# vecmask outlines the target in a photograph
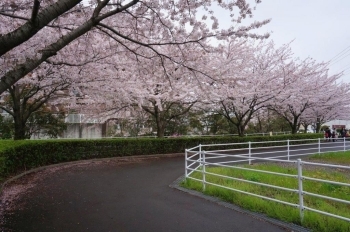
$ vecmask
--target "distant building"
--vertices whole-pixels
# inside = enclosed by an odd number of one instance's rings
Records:
[[[100,138],[105,137],[106,129],[105,123],[100,120],[101,119],[95,118],[88,118],[83,114],[68,114],[65,120],[67,124],[67,128],[64,132],[62,136],[64,138]]]
[[[323,124],[323,126],[327,126],[331,128],[332,129],[340,129],[344,127],[346,128],[344,129],[350,129],[350,120],[333,120],[328,122],[327,122]]]

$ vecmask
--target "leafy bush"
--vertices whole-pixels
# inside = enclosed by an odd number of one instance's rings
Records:
[[[324,136],[320,134],[298,134],[296,135],[262,136],[256,137],[235,137],[231,136],[219,137],[169,138],[158,139],[154,138],[116,139],[82,140],[35,140],[13,141],[9,140],[0,142],[0,157],[4,157],[3,165],[2,169],[5,176],[27,170],[37,167],[64,162],[96,158],[117,157],[140,155],[165,154],[176,153],[183,153],[186,148],[190,148],[202,144],[244,143],[250,141],[254,142],[263,141],[271,141],[293,139],[314,139]],[[259,144],[259,146],[275,146],[277,143],[269,143]],[[212,147],[206,147],[207,150],[218,149],[213,145]],[[241,147],[248,145],[238,145]],[[234,147],[238,147],[236,144]]]

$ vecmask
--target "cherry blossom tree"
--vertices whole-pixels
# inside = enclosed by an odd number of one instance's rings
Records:
[[[206,105],[222,115],[240,130],[242,135],[247,127],[248,123],[265,107],[272,109],[287,121],[295,133],[301,123],[306,122],[310,110],[334,106],[346,106],[347,99],[339,96],[347,96],[347,85],[339,85],[335,84],[341,74],[329,76],[326,63],[318,63],[312,59],[300,60],[293,60],[291,51],[288,44],[276,49],[273,43],[252,44],[248,41],[238,40],[216,48],[211,48],[206,52],[198,52],[197,47],[193,45],[188,45],[181,55],[176,55],[176,49],[171,50],[172,46],[160,49],[164,53],[171,54],[176,63],[158,56],[139,62],[140,56],[133,54],[120,52],[116,55],[88,64],[77,74],[86,78],[75,77],[83,81],[74,83],[75,89],[82,98],[77,104],[83,112],[103,113],[105,118],[116,117],[113,113],[120,112],[124,109],[128,111],[134,110],[135,106],[148,112],[154,119],[157,126],[158,136],[163,136],[167,124],[174,118],[185,114],[196,104]],[[101,69],[105,70],[102,77],[99,73]],[[220,107],[214,107],[215,103],[221,103]],[[190,69],[203,70],[201,73]],[[324,110],[319,110],[325,115]]]
[[[290,131],[290,127],[286,120],[273,111],[268,109],[269,108],[262,108],[254,114],[254,116],[251,121],[248,125],[247,131],[251,131],[248,133],[259,133],[280,132],[288,132]]]
[[[157,137],[163,137],[166,127],[172,121],[188,113],[201,96],[201,85],[199,81],[202,79],[191,70],[181,65],[156,58],[147,62],[137,65],[134,70],[133,79],[129,78],[128,85],[128,92],[132,94],[129,99],[136,105],[138,105],[154,119],[157,131]],[[190,56],[189,54],[196,52],[195,50],[188,48],[186,54],[182,54],[182,58],[188,58],[185,60],[180,61],[187,66],[196,67],[200,64],[203,64],[199,54]],[[164,68],[172,71],[164,74]],[[200,63],[193,64],[198,61]]]
[[[182,45],[185,49],[179,54],[178,45],[171,45],[164,47],[158,48],[158,50],[171,56],[172,60],[159,56],[155,56],[150,59],[141,57],[137,54],[120,51],[116,54],[86,65],[78,74],[76,71],[74,79],[82,81],[75,81],[72,87],[80,99],[76,98],[69,107],[81,112],[98,114],[104,120],[121,117],[121,113],[127,111],[134,111],[138,108],[144,110],[154,118],[157,129],[158,137],[164,136],[164,132],[167,124],[176,118],[187,113],[194,104],[200,98],[207,94],[205,90],[206,84],[209,80],[214,81],[208,74],[207,68],[209,60],[206,52],[196,44],[189,43]],[[153,55],[148,50],[143,51],[144,57]],[[213,49],[207,45],[207,51]],[[103,69],[103,73],[99,72]]]
[[[55,61],[47,61],[10,87],[3,95],[7,100],[1,105],[2,109],[9,113],[14,119],[15,129],[14,139],[23,139],[28,137],[27,123],[29,118],[34,119],[33,113],[43,110],[47,104],[60,109],[60,105],[66,105],[71,102],[71,98],[68,93],[74,91],[74,85],[79,74],[88,64],[100,61],[109,57],[112,52],[101,52],[100,49],[95,50],[91,43],[94,38],[90,38],[87,34],[84,39],[84,43],[79,43],[82,41],[74,41],[74,54],[79,56],[77,57],[66,51],[56,56]],[[7,66],[15,65],[16,59],[6,58],[2,59],[7,62]],[[86,55],[86,51],[89,51],[90,55]],[[37,47],[37,44],[32,45]]]
[[[87,52],[75,51],[79,44],[86,43],[87,37],[95,37],[100,39],[101,43],[113,41],[114,47],[121,51],[130,53],[144,59],[156,56],[176,62],[171,55],[161,52],[160,47],[176,45],[177,49],[177,54],[181,55],[187,44],[196,44],[204,50],[207,46],[207,38],[213,38],[221,40],[231,36],[242,37],[264,38],[268,35],[259,36],[250,31],[260,27],[270,21],[254,22],[248,25],[241,24],[242,20],[253,16],[252,8],[249,4],[249,0],[231,1],[217,1],[213,0],[187,1],[180,0],[174,1],[105,0],[92,0],[87,3],[82,0],[2,0],[0,4],[0,88],[0,94],[40,66],[45,62],[56,63],[57,56],[65,57],[64,54],[69,54],[77,59],[83,56],[93,56],[94,48]],[[215,15],[214,6],[224,10],[230,16],[234,26],[227,28],[220,28],[218,19]],[[145,50],[149,55],[145,56]]]
[[[12,116],[14,124],[14,139],[16,140],[28,138],[29,133],[27,124],[29,119],[32,118],[34,113],[48,107],[48,100],[55,98],[59,101],[62,93],[68,89],[70,81],[59,73],[59,69],[54,70],[50,65],[47,69],[39,70],[42,72],[37,72],[22,79],[6,91],[0,104],[0,108]]]
[[[338,95],[333,93],[338,92],[337,85],[333,84],[340,78],[341,74],[329,75],[328,72],[328,63],[318,63],[314,60],[310,58],[303,60],[294,60],[289,66],[285,66],[281,81],[285,87],[282,90],[276,97],[274,102],[269,107],[287,120],[291,128],[292,133],[297,133],[302,122],[306,122],[312,112],[316,113],[314,120],[328,114],[328,110],[325,109],[336,102],[341,102]]]
[[[342,119],[346,120],[350,113],[349,103],[350,83],[338,83],[334,82],[330,83],[326,83],[322,86],[320,86],[320,80],[316,80],[315,87],[319,89],[316,93],[318,96],[318,101],[316,101],[314,105],[307,109],[305,111],[301,118],[301,123],[304,127],[306,133],[307,126],[311,125],[317,133],[320,133],[321,125],[326,122],[337,119]]]
[[[280,86],[277,84],[280,77],[280,66],[291,57],[291,52],[288,44],[277,49],[274,46],[273,42],[265,43],[261,43],[257,45],[249,44],[246,40],[243,44],[232,41],[226,47],[217,59],[220,64],[220,70],[226,71],[219,73],[221,83],[212,88],[218,98],[216,112],[222,115],[232,124],[236,126],[239,135],[243,136],[246,128],[256,112],[268,105],[280,91]]]

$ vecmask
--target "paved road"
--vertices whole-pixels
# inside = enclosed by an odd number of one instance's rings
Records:
[[[3,217],[3,231],[23,231],[27,232],[54,231],[70,232],[89,231],[101,232],[106,231],[179,231],[183,232],[206,231],[268,232],[289,231],[285,229],[267,222],[222,206],[199,197],[169,187],[170,184],[184,173],[184,157],[173,157],[171,158],[164,158],[141,160],[135,162],[105,161],[88,164],[63,166],[38,172],[20,179],[14,186],[19,186],[21,182],[33,184],[31,188],[11,203],[12,207],[5,211]],[[12,189],[10,185],[4,189],[3,195]]]

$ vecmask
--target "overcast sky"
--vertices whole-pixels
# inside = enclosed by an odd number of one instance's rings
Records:
[[[262,3],[258,4],[254,16],[254,20],[259,20],[271,18],[273,20],[260,31],[267,32],[272,32],[270,38],[274,40],[277,45],[281,45],[294,40],[291,46],[295,56],[303,59],[309,56],[319,61],[332,61],[330,67],[330,75],[345,69],[342,79],[345,82],[350,82],[350,0],[262,0]]]

